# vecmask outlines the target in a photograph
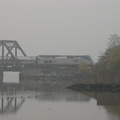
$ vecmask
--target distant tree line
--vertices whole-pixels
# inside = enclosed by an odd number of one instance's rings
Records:
[[[80,65],[78,73],[84,75],[82,74],[86,75],[84,74],[92,75],[96,75],[98,71],[109,70],[120,70],[120,37],[116,34],[110,35],[110,38],[107,39],[109,39],[107,48],[105,52],[99,57],[98,62],[91,66],[87,65],[87,63],[84,63]]]

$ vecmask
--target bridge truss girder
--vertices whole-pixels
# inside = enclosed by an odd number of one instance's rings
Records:
[[[14,70],[19,69],[17,70],[22,69],[22,65],[18,58],[17,59],[18,51],[24,56],[26,56],[25,52],[23,51],[21,47],[18,43],[17,41],[7,40],[1,40],[0,42],[0,46],[2,49],[2,60],[1,67],[3,71],[6,70],[10,70],[8,69]]]

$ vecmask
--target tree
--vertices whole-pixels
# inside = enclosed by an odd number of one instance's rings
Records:
[[[97,70],[116,70],[120,69],[120,38],[117,34],[113,34],[109,39],[108,37],[109,41],[108,47],[102,56],[101,55],[98,61],[98,63],[96,63],[95,68],[97,68]]]
[[[79,74],[82,78],[82,76],[91,75],[91,67],[88,63],[84,62],[83,63],[79,65],[78,75]]]
[[[111,50],[107,57],[108,57],[108,62],[106,68],[108,70],[116,70],[120,69],[120,46],[118,46],[116,47],[111,49]]]
[[[119,46],[120,46],[120,38],[117,34],[112,34],[114,35],[110,35],[110,38],[108,38],[109,40],[108,44],[108,48],[113,48]]]

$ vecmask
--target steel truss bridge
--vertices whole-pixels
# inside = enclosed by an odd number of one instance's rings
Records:
[[[3,71],[18,71],[22,70],[23,66],[23,65],[19,59],[17,58],[18,54],[18,53],[25,57],[27,56],[21,47],[18,43],[17,41],[9,40],[1,40],[0,43],[0,50],[1,48],[0,52],[1,56],[0,54],[1,57],[0,62],[0,70]]]

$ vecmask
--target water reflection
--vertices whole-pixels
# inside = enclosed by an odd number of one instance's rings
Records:
[[[21,100],[20,100],[16,97],[8,97],[4,98],[5,97],[1,98],[1,103],[0,114],[12,114],[17,112],[23,104],[25,100],[25,98],[21,98]],[[19,101],[18,102],[18,100],[19,100]]]
[[[84,94],[95,99],[96,99],[97,103],[97,105],[120,105],[120,92],[107,92],[109,91],[105,92],[95,92],[91,91],[93,92],[89,91],[84,91],[86,92],[81,92]]]
[[[120,119],[120,92],[107,92],[109,91],[105,92],[97,92],[93,91],[95,92],[91,91],[84,91],[86,92],[81,92],[84,94],[95,99],[97,101],[97,105],[100,106],[104,106],[104,107],[110,116],[111,119],[118,120]]]
[[[4,117],[5,120],[10,120],[8,119],[14,120],[18,117],[21,120],[25,118],[27,120],[32,120],[35,118],[39,118],[49,120],[49,115],[51,115],[51,119],[56,119],[60,116],[60,119],[70,120],[74,119],[78,120],[80,119],[91,120],[89,119],[94,120],[99,119],[106,120],[107,117],[112,120],[119,120],[120,118],[120,93],[118,92],[108,92],[110,91],[104,92],[94,92],[86,91],[78,92],[69,89],[65,89],[65,86],[64,86],[60,84],[42,83],[36,80],[25,80],[18,83],[1,83],[0,86],[0,118],[7,115],[14,114],[15,114],[16,118],[12,117],[8,118]],[[99,107],[101,107],[102,111],[99,110]],[[31,112],[31,114],[28,113]],[[62,111],[62,116],[61,114]]]
[[[48,84],[41,84],[43,85],[33,82],[24,82],[20,83],[4,83],[0,85],[0,102],[1,100],[0,109],[0,114],[13,114],[18,112],[19,110],[24,104],[26,100],[31,98],[32,99],[39,101],[49,101],[62,102],[60,101],[69,102],[88,102],[90,101],[90,97],[85,96],[80,93],[76,92],[66,89],[65,88],[58,85],[52,86],[51,86]]]

